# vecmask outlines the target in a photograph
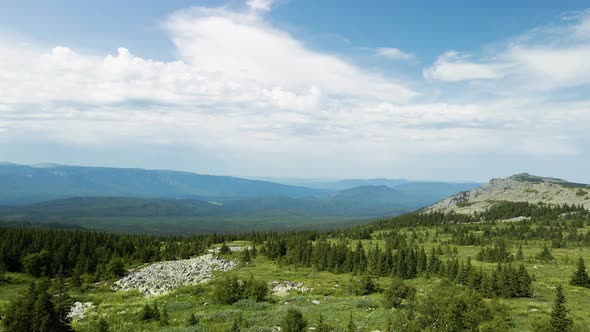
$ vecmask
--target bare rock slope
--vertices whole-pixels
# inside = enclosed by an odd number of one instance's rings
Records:
[[[542,202],[550,204],[570,204],[583,205],[585,208],[590,209],[590,185],[568,182],[561,179],[535,176],[526,173],[522,173],[505,178],[497,179],[493,179],[489,182],[473,190],[459,193],[441,201],[425,209],[424,212],[453,212],[470,214],[475,212],[484,211],[494,204],[500,201],[525,202],[534,203]]]

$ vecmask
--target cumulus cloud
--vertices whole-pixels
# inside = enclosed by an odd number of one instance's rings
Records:
[[[279,86],[297,91],[305,91],[314,86],[327,94],[360,98],[376,98],[386,100],[407,101],[418,94],[412,89],[392,79],[387,79],[378,74],[363,70],[335,56],[311,50],[290,35],[269,25],[260,18],[228,11],[220,8],[199,8],[178,12],[170,18],[166,25],[181,56],[190,64],[227,75],[238,82],[246,82],[269,86]]]

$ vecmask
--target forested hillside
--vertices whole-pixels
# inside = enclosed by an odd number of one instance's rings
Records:
[[[57,325],[70,326],[79,331],[94,331],[100,324],[104,331],[161,330],[252,331],[280,326],[287,330],[295,322],[301,326],[321,328],[325,331],[424,331],[576,331],[584,331],[590,322],[586,314],[590,283],[584,263],[590,261],[590,213],[581,206],[502,202],[483,212],[471,215],[449,213],[411,214],[385,219],[366,225],[327,231],[269,232],[249,232],[231,235],[164,236],[128,235],[80,231],[0,227],[0,262],[2,269],[0,312],[7,331],[16,331],[28,305],[24,302],[29,283],[34,281],[36,285],[29,295],[39,298],[48,294],[53,297],[47,308]],[[182,287],[154,298],[132,291],[112,290],[110,284],[122,276],[135,274],[138,265],[164,260],[177,260],[205,254],[209,248],[219,248],[220,259],[241,261],[238,268],[229,272],[216,272],[213,283]],[[75,301],[92,302],[84,317],[62,318],[59,299],[65,295]],[[244,249],[234,253],[228,248],[236,247]]]

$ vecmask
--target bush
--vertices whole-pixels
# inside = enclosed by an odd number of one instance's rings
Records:
[[[114,258],[112,259],[111,259],[107,266],[107,272],[111,275],[115,277],[121,277],[125,275],[125,267],[123,261],[119,258]]]
[[[370,275],[366,274],[361,277],[360,280],[353,281],[353,291],[355,295],[369,295],[380,291],[379,287],[377,286]]]
[[[403,300],[405,299],[410,300],[414,300],[416,292],[416,290],[414,287],[406,285],[401,279],[395,278],[392,282],[389,287],[385,289],[384,295],[383,299],[385,307],[391,308],[392,307],[396,308],[400,307]]]
[[[252,276],[246,285],[245,285],[247,289],[249,297],[250,298],[258,302],[264,301],[264,300],[268,294],[269,288],[268,290],[268,286],[266,282],[259,280],[255,280]]]
[[[187,318],[186,323],[187,326],[192,327],[190,326],[195,326],[199,325],[200,321],[200,320],[194,313],[190,313],[192,314]]]
[[[213,297],[214,295],[214,301],[220,304],[232,304],[237,302],[242,299],[250,298],[256,301],[263,301],[266,297],[268,293],[268,287],[266,283],[259,280],[255,280],[252,275],[249,280],[245,282],[239,279],[235,276],[229,276],[218,281],[214,288]]]
[[[280,325],[283,332],[304,332],[308,324],[307,320],[305,320],[301,312],[296,309],[290,308],[287,312]]]
[[[110,331],[110,327],[108,323],[105,319],[101,317],[98,322],[97,325],[97,331],[100,332],[108,332]]]
[[[51,268],[52,258],[50,254],[47,250],[44,249],[39,252],[27,255],[23,260],[23,266],[26,273],[28,273],[37,278],[43,275],[49,276],[51,271],[50,268]]]
[[[160,318],[160,311],[158,306],[155,302],[152,306],[148,303],[146,303],[142,309],[141,314],[141,320],[145,321],[154,320],[159,320]]]

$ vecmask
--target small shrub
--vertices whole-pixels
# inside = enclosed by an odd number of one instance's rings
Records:
[[[366,297],[364,297],[359,299],[355,302],[357,308],[361,308],[365,309],[370,308],[377,308],[379,305],[374,299]]]
[[[108,323],[105,319],[101,317],[98,322],[97,325],[97,332],[108,332],[110,331],[110,327]]]
[[[379,292],[379,288],[373,280],[373,278],[369,275],[367,274],[362,276],[359,280],[353,280],[353,293],[356,295],[369,295],[374,293]]]
[[[580,196],[579,197],[588,195],[588,192],[582,189],[579,189],[578,191],[577,189],[576,196]]]
[[[187,318],[186,323],[186,325],[190,327],[192,326],[196,326],[200,324],[200,319],[194,313],[190,313],[192,314]]]
[[[263,301],[266,297],[268,293],[268,287],[265,282],[254,279],[252,275],[248,281],[239,280],[236,276],[229,276],[219,281],[214,287],[213,297],[214,295],[214,301],[220,304],[232,304],[237,302],[240,300],[248,298],[258,301]]]
[[[160,324],[163,326],[169,325],[169,315],[167,310],[164,306],[161,310],[159,317]]]
[[[415,299],[416,290],[414,287],[406,285],[401,279],[395,278],[389,287],[385,289],[384,296],[383,300],[385,307],[391,308],[392,307],[396,308],[400,307],[402,302],[404,299],[411,300]]]
[[[296,309],[290,308],[287,312],[280,325],[283,332],[303,332],[306,330],[308,323],[305,319],[300,311]]]
[[[333,327],[325,322],[322,315],[320,314],[318,323],[315,330],[317,332],[330,332],[334,330],[334,327]]]
[[[115,277],[121,277],[125,275],[125,267],[123,261],[119,258],[114,258],[112,259],[111,259],[107,266],[107,272],[111,275]]]
[[[537,259],[542,262],[549,262],[554,260],[554,258],[549,248],[545,245],[543,249],[540,253],[537,254]]]
[[[142,309],[141,314],[141,320],[145,321],[154,320],[159,320],[160,318],[160,311],[158,306],[155,302],[152,306],[148,303],[146,303]]]

